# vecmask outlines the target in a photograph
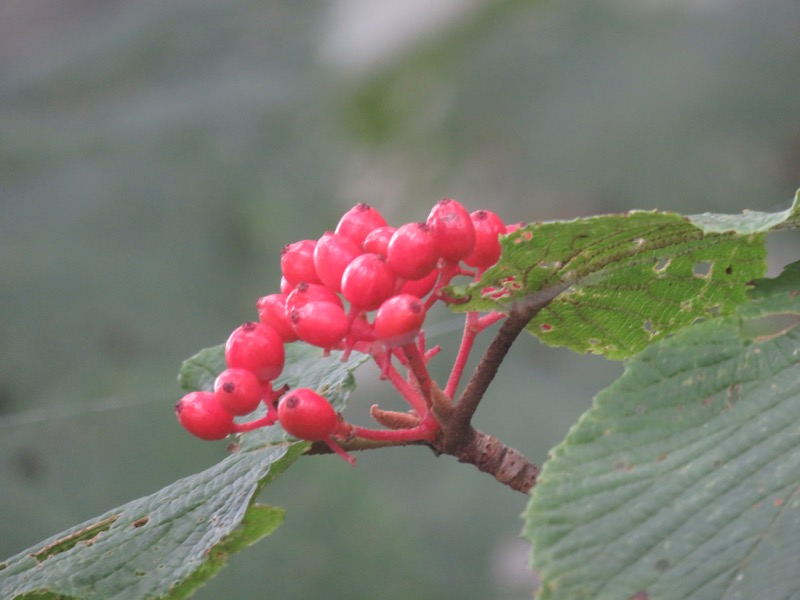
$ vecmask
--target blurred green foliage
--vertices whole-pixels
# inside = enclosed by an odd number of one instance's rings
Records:
[[[453,196],[472,209],[490,207],[510,221],[563,218],[636,208],[661,208],[685,213],[783,209],[800,183],[800,44],[800,5],[795,0],[674,2],[601,0],[586,3],[453,0],[450,18],[422,2],[411,17],[393,16],[394,2],[303,3],[231,1],[60,3],[33,0],[0,6],[0,555],[8,556],[52,534],[221,460],[226,446],[198,442],[181,432],[172,415],[178,366],[199,348],[220,343],[237,324],[254,316],[254,298],[278,288],[278,252],[285,243],[322,234],[353,203],[370,201],[393,223],[423,219],[438,197]],[[197,598],[321,597],[380,598],[527,598],[533,581],[525,576],[526,552],[516,541],[525,500],[478,473],[418,448],[363,454],[355,470],[335,458],[303,459],[273,486],[265,501],[287,507],[287,521],[270,539],[236,558]],[[519,344],[476,422],[539,462],[620,366],[551,349],[525,338]],[[350,409],[356,421],[374,401],[393,405],[386,388],[366,375]],[[430,333],[446,347],[458,339],[453,317],[439,311]],[[796,233],[772,248],[775,259],[794,260],[800,247]],[[400,37],[413,24],[428,34]],[[438,360],[443,375],[449,352]]]

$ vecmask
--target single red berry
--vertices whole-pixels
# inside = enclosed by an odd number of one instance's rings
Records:
[[[452,262],[457,262],[464,259],[474,251],[476,237],[474,226],[470,215],[464,206],[452,199],[444,198],[433,207],[426,221],[432,232],[437,244],[439,254],[446,260]]]
[[[467,265],[483,270],[493,265],[499,260],[501,253],[501,248],[499,236],[505,233],[505,225],[498,215],[488,210],[479,210],[470,214],[475,229],[476,243],[473,251],[464,261]]]
[[[316,244],[316,240],[302,240],[284,246],[281,252],[281,269],[283,276],[290,285],[295,286],[302,281],[313,283],[321,283],[315,269],[313,255]]]
[[[323,285],[336,292],[341,292],[341,280],[344,270],[351,261],[362,253],[361,247],[348,237],[338,233],[326,232],[317,242],[313,255],[316,272]]]
[[[287,295],[294,289],[294,285],[291,284],[285,277],[286,276],[281,276],[280,285],[279,289],[281,293]]]
[[[273,327],[257,322],[248,322],[235,329],[228,338],[225,347],[225,357],[228,368],[242,368],[252,371],[261,382],[273,381],[280,374],[284,366],[285,358],[283,340]]]
[[[271,294],[259,298],[256,305],[259,316],[259,321],[264,324],[270,326],[275,330],[285,343],[290,343],[298,339],[292,328],[287,311],[286,306],[287,294],[279,293],[281,294]]]
[[[413,341],[421,329],[425,319],[426,313],[424,306],[418,297],[408,294],[398,294],[384,301],[375,314],[374,328],[375,338],[390,346],[407,344]]]
[[[423,298],[432,291],[439,277],[439,269],[434,269],[426,276],[417,280],[410,280],[406,281],[400,286],[399,293],[411,294],[419,298]]]
[[[426,223],[409,223],[399,227],[393,235],[388,246],[387,263],[398,276],[410,280],[417,280],[426,276],[435,268],[439,258],[437,243]]]
[[[287,297],[286,302],[286,310],[288,315],[297,310],[306,304],[319,301],[332,303],[342,307],[343,303],[339,296],[329,288],[321,284],[310,284],[302,281]]]
[[[175,406],[175,413],[181,425],[193,435],[199,438],[210,441],[223,439],[231,433],[233,425],[233,415],[223,409],[217,400],[214,393],[206,391],[195,391],[185,395]]]
[[[278,418],[281,425],[287,433],[297,438],[310,441],[317,441],[327,439],[336,432],[339,427],[339,417],[331,405],[323,396],[308,388],[297,388],[283,396],[278,405]]]
[[[362,245],[364,252],[377,254],[386,258],[388,254],[388,246],[391,239],[397,228],[387,226],[375,228],[366,237]]]
[[[374,229],[388,225],[380,213],[374,208],[367,204],[363,203],[355,206],[346,212],[340,220],[335,230],[335,233],[341,234],[349,238],[359,246],[363,243],[367,235]]]
[[[290,313],[290,319],[295,332],[299,339],[309,344],[326,349],[330,349],[336,346],[343,340],[349,329],[349,320],[341,305],[323,301],[313,301],[303,305]]]
[[[214,385],[214,394],[221,407],[230,414],[236,416],[241,416],[249,414],[257,408],[262,398],[262,387],[257,377],[249,370],[238,368],[230,368],[221,372],[216,379]]]
[[[381,256],[374,254],[362,254],[353,260],[345,270],[342,279],[342,294],[352,305],[365,310],[373,310],[379,307],[382,302],[393,294],[398,277]]]

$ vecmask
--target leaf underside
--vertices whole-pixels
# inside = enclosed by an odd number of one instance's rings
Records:
[[[757,282],[750,301],[730,316],[713,319],[680,332],[652,346],[628,362],[623,376],[601,394],[545,465],[526,512],[525,536],[533,543],[532,564],[542,577],[541,599],[741,599],[778,599],[798,597],[800,586],[797,558],[800,554],[800,272],[800,262],[786,269],[778,280]]]
[[[152,495],[136,500],[62,533],[0,563],[0,596],[3,600],[75,598],[105,600],[186,598],[225,565],[229,556],[271,533],[283,520],[283,509],[254,503],[254,496],[307,450],[309,443],[290,439],[280,427],[274,426],[242,435],[232,454],[212,468],[180,480]],[[352,372],[366,357],[357,354],[343,362],[339,353],[323,358],[321,351],[304,345],[290,345],[287,349],[287,364],[281,379],[275,384],[303,385],[323,390],[340,410],[355,385]],[[225,367],[222,346],[205,349],[185,362],[178,377],[185,390],[210,389],[217,374]]]
[[[450,291],[455,298],[469,299],[454,310],[509,310],[515,303],[536,301],[537,297],[554,297],[528,325],[527,330],[549,345],[564,346],[581,353],[598,353],[614,360],[629,357],[661,338],[697,321],[732,313],[745,300],[749,283],[766,273],[765,236],[770,230],[800,226],[800,203],[797,198],[789,210],[778,213],[745,213],[741,215],[699,215],[688,217],[663,212],[634,212],[561,222],[534,223],[503,238],[503,258],[476,283],[465,287],[453,286]]]

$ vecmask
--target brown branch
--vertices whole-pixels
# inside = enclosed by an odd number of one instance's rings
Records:
[[[464,434],[469,429],[472,417],[511,346],[530,321],[559,294],[570,286],[566,284],[561,284],[533,294],[512,306],[506,319],[501,326],[469,380],[455,408],[453,417]]]
[[[535,485],[540,471],[539,467],[530,461],[518,451],[502,443],[495,437],[474,429],[470,428],[469,440],[462,450],[456,457],[459,462],[473,464],[482,472],[492,475],[496,480],[512,489],[527,494]]]
[[[511,307],[505,320],[472,375],[458,402],[454,402],[425,376],[424,361],[416,350],[409,347],[404,349],[417,382],[431,402],[432,411],[441,426],[435,441],[373,441],[356,438],[342,441],[341,446],[348,451],[405,445],[428,445],[437,455],[445,454],[454,456],[459,462],[474,465],[480,471],[491,475],[498,481],[514,490],[527,494],[536,484],[540,469],[517,450],[506,445],[495,437],[475,429],[470,421],[512,344],[532,319],[570,284],[561,284],[530,295]],[[418,419],[412,414],[394,413],[373,407],[373,411],[377,411],[378,421],[391,428],[404,426]],[[310,454],[330,453],[331,449],[324,442],[315,442],[309,450]]]

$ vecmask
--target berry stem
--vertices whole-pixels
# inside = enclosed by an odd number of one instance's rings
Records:
[[[567,284],[560,284],[533,294],[511,306],[506,319],[490,344],[470,378],[455,407],[452,422],[465,433],[470,424],[471,419],[511,346],[530,321],[557,296],[570,286]]]
[[[382,370],[382,374],[387,378],[416,413],[422,417],[428,413],[429,409],[429,402],[409,384],[395,368],[391,363],[391,353],[381,353],[373,354],[373,358]]]
[[[449,377],[444,392],[450,398],[454,397],[464,371],[476,337],[480,333],[485,329],[505,316],[502,312],[491,312],[481,318],[477,312],[472,311],[467,313],[461,343]]]
[[[276,417],[268,412],[265,416],[251,421],[239,423],[234,423],[231,428],[231,433],[245,433],[263,427],[274,425],[277,421]]]
[[[430,406],[431,393],[431,378],[427,367],[425,358],[418,345],[412,342],[401,347],[407,361],[409,372],[414,378],[425,400],[426,408]],[[424,416],[425,413],[418,412],[419,416]]]
[[[350,432],[354,436],[365,439],[395,442],[426,441],[431,442],[436,438],[437,428],[431,426],[430,422],[424,422],[414,427],[399,429],[375,429],[352,425]]]

